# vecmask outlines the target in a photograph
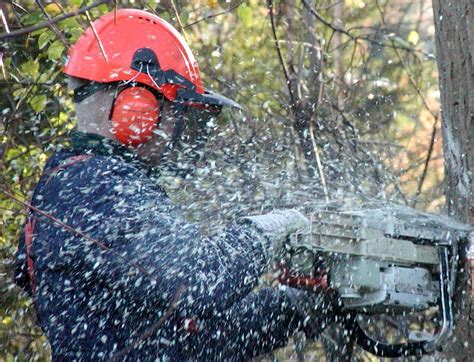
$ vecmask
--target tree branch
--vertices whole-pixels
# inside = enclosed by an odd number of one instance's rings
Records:
[[[431,159],[435,141],[436,137],[437,126],[439,117],[437,117],[434,122],[431,137],[427,155],[424,164],[423,172],[418,184],[416,193],[412,203],[412,207],[415,208],[425,180],[428,168],[429,163]]]
[[[314,16],[326,26],[337,32],[341,33],[347,36],[353,40],[363,40],[376,45],[397,49],[399,49],[411,52],[417,52],[422,54],[426,56],[430,56],[424,52],[420,50],[409,47],[394,45],[393,42],[389,43],[380,42],[363,36],[355,35],[350,32],[342,27],[334,24],[327,20],[319,13],[309,4],[308,4],[306,0],[302,0],[302,4],[308,9],[313,16]]]
[[[87,11],[105,3],[111,3],[113,0],[99,0],[90,5],[84,7],[62,15],[47,21],[40,23],[36,25],[20,29],[7,33],[0,34],[0,40],[3,40],[23,35],[43,28],[50,27],[50,26],[68,18],[76,16],[86,12]]]
[[[213,14],[211,14],[207,16],[197,20],[191,23],[185,25],[184,28],[188,28],[195,25],[199,23],[210,19],[216,17],[226,14],[234,10],[243,4],[244,0],[240,0],[235,4],[231,6],[227,9],[223,11]]]
[[[278,54],[279,59],[285,76],[289,92],[291,103],[291,107],[295,107],[295,99],[291,87],[291,83],[287,67],[283,58],[278,38],[276,32],[276,28],[274,20],[273,5],[273,0],[268,0],[267,2],[269,11],[270,19],[271,26],[276,49]]]
[[[49,26],[50,28],[56,36],[63,44],[68,50],[70,46],[70,45],[67,40],[54,23],[51,23]],[[36,2],[41,9],[48,21],[51,22],[52,18],[51,18],[46,9],[40,0],[36,0]]]

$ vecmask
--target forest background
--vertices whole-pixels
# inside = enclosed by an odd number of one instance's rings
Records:
[[[237,0],[165,0],[161,1],[117,1],[115,6],[145,9],[167,20],[185,36],[198,60],[205,84],[244,105],[243,114],[226,113],[226,124],[218,124],[208,146],[202,170],[192,180],[180,180],[163,174],[163,181],[177,202],[186,203],[189,218],[202,222],[203,228],[212,233],[236,215],[290,206],[310,209],[311,202],[342,192],[353,192],[434,212],[443,212],[445,207],[443,184],[444,173],[441,136],[440,99],[435,51],[435,32],[431,0],[281,0],[277,1]],[[1,188],[21,200],[28,199],[46,160],[51,153],[68,145],[68,134],[74,127],[73,105],[61,71],[68,49],[92,21],[113,9],[114,1],[38,1],[0,2],[2,32],[0,36],[0,154]],[[48,345],[35,323],[30,299],[11,283],[14,255],[24,220],[23,206],[0,193],[0,359],[49,359]],[[202,217],[204,212],[215,220],[211,226]],[[64,20],[40,26],[46,21],[57,18]],[[307,352],[317,354],[318,345]],[[359,353],[361,358],[370,359],[370,355]],[[14,37],[3,35],[18,32]]]

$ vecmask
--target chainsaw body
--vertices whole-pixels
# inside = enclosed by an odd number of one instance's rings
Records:
[[[322,260],[327,274],[327,286],[336,291],[342,302],[345,310],[359,314],[399,313],[423,311],[438,305],[440,325],[435,335],[420,340],[419,333],[412,333],[409,338],[424,352],[434,351],[450,334],[453,327],[452,292],[455,286],[458,258],[458,249],[462,242],[468,240],[472,228],[441,216],[422,213],[410,208],[397,206],[345,201],[324,204],[311,215],[311,227],[309,232],[291,235],[290,244],[299,246],[292,253],[290,269],[297,271],[299,275],[314,275],[321,272]],[[400,347],[401,355],[411,354],[407,344],[404,348]],[[373,341],[376,346],[375,350],[383,350],[381,342]]]

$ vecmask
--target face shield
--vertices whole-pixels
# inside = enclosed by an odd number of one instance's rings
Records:
[[[198,162],[202,157],[209,137],[218,124],[220,124],[221,108],[213,106],[211,107],[188,102],[182,103],[168,102],[168,111],[162,117],[172,117],[174,124],[173,133],[167,147],[162,154],[160,165],[169,171],[179,176],[184,177],[193,173]]]

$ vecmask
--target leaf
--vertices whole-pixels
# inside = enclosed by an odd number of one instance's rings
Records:
[[[212,9],[214,9],[218,7],[218,4],[219,6],[218,0],[207,0],[207,5]]]
[[[67,18],[69,19],[65,19],[60,22],[59,23],[60,28],[66,30],[68,29],[80,27],[79,23],[78,22],[75,18]]]
[[[185,10],[180,14],[180,19],[182,23],[187,23],[187,22],[189,18],[189,11]]]
[[[2,324],[7,325],[11,324],[13,320],[12,320],[11,316],[7,316],[3,318],[2,323]]]
[[[37,11],[32,12],[21,17],[21,24],[24,25],[33,25],[38,23],[42,21],[44,21],[44,14],[39,10],[35,10]]]
[[[246,27],[249,27],[252,23],[252,10],[249,6],[245,5],[243,5],[237,8],[237,13],[238,17]]]
[[[42,94],[41,95],[37,95],[30,99],[29,103],[35,112],[41,112],[45,107],[47,102],[47,98],[46,95]]]
[[[71,5],[80,6],[82,5],[83,0],[69,0],[69,2]]]
[[[58,40],[56,40],[50,45],[47,51],[48,58],[51,60],[55,60],[59,58],[62,54],[64,50],[64,47],[62,43]]]
[[[164,12],[160,13],[160,17],[164,20],[168,22],[170,22],[172,17],[171,14],[167,11],[162,11]]]
[[[51,40],[55,37],[53,33],[49,31],[45,31],[47,32],[43,32],[38,38],[38,45],[39,49],[43,49],[47,44]]]
[[[38,73],[39,69],[39,63],[31,59],[26,62],[21,64],[20,69],[20,70],[23,75],[27,75],[31,77],[33,77]]]
[[[146,3],[146,5],[152,9],[155,9],[158,5],[160,2],[160,0],[148,0]]]
[[[409,33],[407,38],[408,42],[412,43],[413,45],[417,45],[419,41],[419,36],[418,32],[417,32],[413,30]]]
[[[25,93],[25,88],[21,87],[22,88],[19,88],[13,91],[13,95],[15,99],[19,98],[19,96],[23,95],[24,91]]]
[[[80,36],[82,35],[83,31],[80,27],[72,29],[69,30],[70,38],[69,40],[73,43],[75,43]]]
[[[47,5],[46,4],[45,10],[49,13],[47,14],[53,15],[53,16],[58,14],[61,13],[61,10],[59,6],[55,3],[51,3]]]
[[[104,4],[97,6],[89,11],[92,17],[92,19],[96,19],[109,12],[109,9],[107,4]]]

